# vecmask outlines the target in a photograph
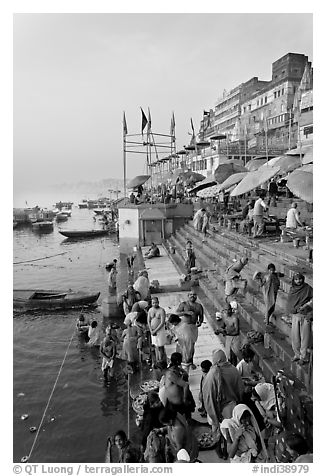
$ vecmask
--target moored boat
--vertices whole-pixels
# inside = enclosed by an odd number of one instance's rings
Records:
[[[49,309],[64,309],[94,304],[97,300],[101,292],[93,293],[69,291],[45,290],[23,290],[17,289],[13,291],[13,308],[16,309],[28,310]]]
[[[56,214],[56,220],[59,221],[67,221],[69,215],[65,212],[60,212]]]
[[[33,231],[44,232],[48,232],[53,231],[54,226],[52,221],[43,221],[39,222],[36,222],[32,224],[32,229]]]
[[[87,238],[105,235],[109,234],[109,230],[101,229],[94,229],[92,230],[59,230],[59,233],[68,238]]]

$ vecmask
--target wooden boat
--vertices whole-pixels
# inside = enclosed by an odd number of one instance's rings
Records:
[[[14,289],[13,294],[13,305],[14,309],[32,310],[45,309],[66,309],[70,308],[90,305],[96,302],[101,292],[91,294],[86,292],[75,292],[70,290],[66,291],[48,290],[24,290]]]
[[[59,221],[67,221],[69,215],[67,213],[63,212],[58,212],[56,215],[56,220]]]
[[[48,232],[53,231],[53,228],[54,226],[52,221],[42,221],[40,222],[36,222],[32,224],[32,229],[33,231],[44,232]]]
[[[106,235],[108,234],[109,230],[99,229],[94,229],[92,230],[59,230],[59,233],[68,238],[89,238]]]

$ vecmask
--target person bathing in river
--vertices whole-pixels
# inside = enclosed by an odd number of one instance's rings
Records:
[[[109,372],[109,377],[113,377],[114,373],[113,372],[113,368],[114,362],[116,355],[116,345],[114,341],[110,336],[106,336],[103,340],[100,347],[100,352],[103,357],[102,364],[102,371],[105,378],[106,378]]]
[[[88,320],[86,320],[84,315],[82,314],[81,314],[77,321],[76,326],[77,332],[81,335],[87,334],[90,325]]]
[[[126,317],[128,313],[132,311],[133,306],[136,302],[140,301],[141,297],[140,293],[134,289],[133,285],[129,284],[126,291],[122,296],[122,299],[123,309]]]
[[[101,340],[101,331],[96,320],[93,320],[88,330],[88,339],[89,337],[88,344],[90,346],[100,346]]]

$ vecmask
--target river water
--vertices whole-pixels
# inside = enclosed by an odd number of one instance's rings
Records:
[[[107,436],[120,429],[127,430],[128,412],[128,394],[123,362],[118,360],[115,378],[107,386],[102,378],[99,349],[90,349],[75,333],[74,328],[80,311],[72,310],[63,312],[25,314],[13,315],[13,359],[14,363],[13,400],[13,462],[19,462],[23,456],[30,455],[30,462],[48,463],[103,462]],[[102,237],[79,241],[70,241],[59,234],[57,223],[50,234],[36,234],[29,226],[13,230],[13,272],[14,288],[64,289],[100,291],[99,304],[107,294],[107,274],[104,264],[115,258],[119,259],[119,248],[115,237]],[[59,225],[63,228],[92,228],[101,226],[93,220],[94,213],[90,210],[73,208],[72,215],[67,221]],[[99,309],[83,312],[97,318],[104,328],[107,324],[103,319]],[[135,414],[130,410],[131,436],[138,439],[134,418]],[[30,432],[30,427],[38,427],[39,434]],[[20,418],[23,414],[29,415],[25,421]],[[66,353],[65,363],[59,371]]]

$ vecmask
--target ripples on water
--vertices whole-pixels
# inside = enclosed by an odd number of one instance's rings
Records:
[[[104,462],[107,435],[127,427],[127,382],[124,376],[122,362],[118,361],[115,379],[106,387],[102,379],[101,360],[98,349],[90,349],[73,331],[80,312],[73,311],[15,315],[13,323],[14,340],[13,427],[13,460],[18,463],[22,457],[29,454],[36,434],[29,431],[30,426],[38,427],[72,335],[72,341],[31,457],[30,462],[60,463],[79,462]],[[119,259],[119,250],[115,238],[104,237],[81,241],[69,241],[59,234],[57,225],[52,233],[39,235],[27,227],[14,230],[14,262],[26,261],[65,252],[65,254],[42,260],[14,265],[14,288],[67,289],[101,291],[99,302],[107,295],[107,274],[104,265],[115,257]],[[94,212],[73,208],[72,217],[59,226],[63,228],[97,228],[92,218]],[[130,410],[131,432],[137,438],[133,411]],[[102,321],[100,310],[88,311]],[[23,414],[29,414],[28,420],[20,420]]]

